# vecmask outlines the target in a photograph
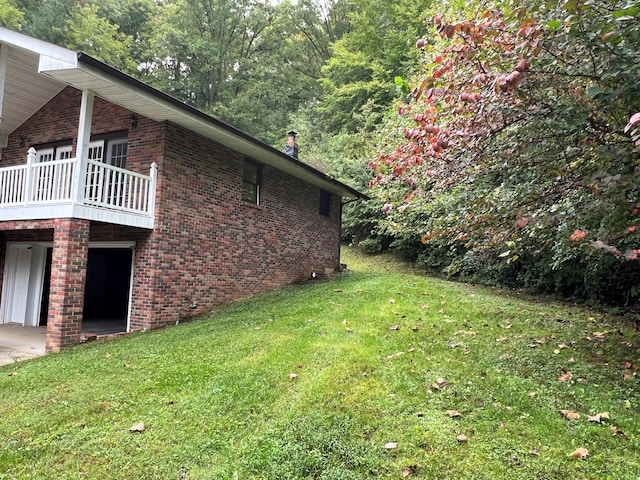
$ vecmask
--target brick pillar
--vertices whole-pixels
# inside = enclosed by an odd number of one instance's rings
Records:
[[[67,346],[80,343],[83,311],[90,224],[88,220],[70,219],[56,219],[54,223],[55,227],[54,234],[48,319],[47,323],[46,352],[57,352]]]

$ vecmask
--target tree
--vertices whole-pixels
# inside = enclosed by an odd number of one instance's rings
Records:
[[[639,109],[640,87],[637,76],[640,4],[568,2],[559,10],[523,5],[513,9],[481,11],[462,21],[448,21],[445,14],[434,16],[437,40],[433,46],[419,38],[417,46],[425,51],[410,104],[399,107],[404,143],[370,163],[376,176],[373,185],[385,203],[386,231],[414,248],[424,242],[422,253],[425,260],[452,273],[496,275],[502,280],[540,284],[552,289],[565,282],[568,290],[586,289],[584,271],[611,262],[600,254],[607,251],[621,257],[633,257],[639,197],[637,155],[622,128],[631,114]],[[603,281],[602,268],[595,283]],[[627,287],[625,294],[638,296]],[[588,233],[571,236],[575,230]],[[632,266],[629,275],[637,275]]]
[[[132,59],[138,66],[145,65],[149,60],[149,40],[152,34],[151,27],[152,23],[152,19],[156,17],[159,11],[158,1],[154,0],[93,0],[91,3],[98,7],[97,14],[101,17],[106,19],[112,24],[116,26],[119,34],[125,35],[133,40],[129,49]]]
[[[10,0],[0,0],[0,26],[16,30],[19,30],[21,26],[24,21],[24,13],[20,10],[16,6],[14,1]]]
[[[70,17],[72,8],[78,3],[77,0],[49,0],[45,1],[37,0],[16,0],[15,2],[18,8],[25,13],[25,19],[22,25],[22,32],[40,39],[46,41],[59,45],[65,45],[64,30],[64,26]]]
[[[98,16],[98,6],[86,4],[79,4],[72,8],[70,17],[62,28],[60,33],[65,39],[65,46],[89,54],[106,63],[126,72],[135,72],[136,66],[130,55],[130,51],[133,41],[132,37],[118,31],[118,27],[104,18]]]
[[[357,114],[365,104],[369,104],[368,110],[369,114],[378,115],[395,99],[395,88],[391,80],[396,76],[402,76],[408,72],[408,68],[417,58],[417,53],[407,47],[407,38],[414,36],[423,28],[424,15],[431,2],[426,0],[402,0],[395,2],[389,2],[385,0],[352,0],[351,29],[333,44],[332,58],[323,66],[323,97],[320,111],[330,133],[357,131],[363,124],[353,119],[353,114]]]

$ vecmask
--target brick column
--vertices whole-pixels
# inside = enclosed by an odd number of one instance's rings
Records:
[[[46,352],[57,352],[67,346],[80,343],[83,311],[86,273],[89,240],[90,224],[88,220],[70,219],[55,219],[54,242],[53,248],[48,319],[47,323]]]

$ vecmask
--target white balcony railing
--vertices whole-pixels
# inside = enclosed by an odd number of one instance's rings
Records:
[[[84,203],[90,205],[137,213],[153,214],[153,203],[155,196],[155,182],[156,168],[155,163],[152,165],[150,175],[147,176],[89,159],[86,173]]]
[[[78,164],[75,158],[62,160],[39,162],[35,162],[35,150],[30,149],[27,165],[0,168],[0,208],[74,203],[74,175]],[[93,207],[145,215],[153,217],[155,206],[155,197],[157,166],[153,163],[148,176],[89,159],[84,177],[84,193],[76,203]]]

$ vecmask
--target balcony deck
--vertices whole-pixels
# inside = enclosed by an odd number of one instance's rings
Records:
[[[148,176],[97,161],[88,159],[83,172],[77,172],[80,162],[75,158],[42,162],[36,162],[34,153],[30,152],[27,164],[16,166],[0,168],[0,221],[48,219],[53,218],[78,218],[143,228],[152,229],[154,224],[156,182],[157,178],[157,165],[153,163]]]

